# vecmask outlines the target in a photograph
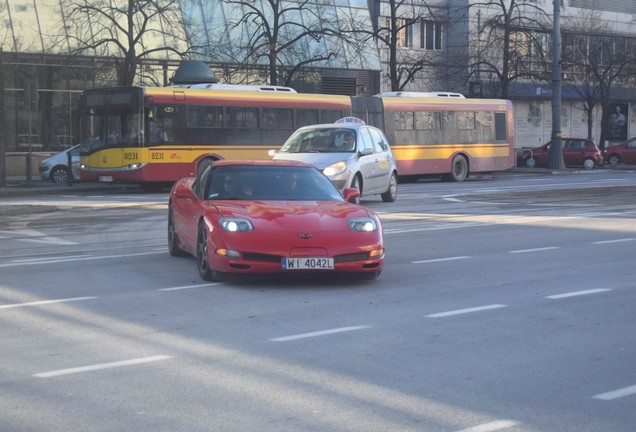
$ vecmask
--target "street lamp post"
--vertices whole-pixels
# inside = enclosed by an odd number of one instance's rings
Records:
[[[560,21],[560,2],[563,0],[553,0],[554,13],[553,16],[553,40],[552,83],[552,130],[548,168],[555,169],[560,169],[565,167],[562,154],[561,123],[561,48]]]

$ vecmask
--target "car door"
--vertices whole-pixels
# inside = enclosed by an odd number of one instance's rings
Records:
[[[622,153],[622,162],[626,164],[636,164],[636,138],[628,141]]]
[[[563,150],[563,154],[564,162],[566,166],[577,166],[581,165],[584,158],[585,146],[585,142],[582,140],[566,140]]]
[[[375,180],[376,178],[375,190],[380,193],[384,192],[388,189],[394,164],[393,158],[387,139],[378,129],[372,128],[368,128],[369,134],[370,134],[373,146],[375,159]]]
[[[378,188],[378,180],[377,169],[378,171],[376,156],[374,150],[373,139],[368,128],[361,128],[359,132],[360,139],[357,145],[358,161],[358,166],[363,178],[363,182],[362,191],[364,195],[375,194]]]

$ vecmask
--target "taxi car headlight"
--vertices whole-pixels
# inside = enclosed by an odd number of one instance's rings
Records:
[[[324,167],[323,173],[328,177],[340,174],[346,171],[347,167],[347,165],[344,161],[340,161],[340,162],[335,163],[325,168]]]
[[[252,223],[248,219],[242,218],[228,217],[224,217],[219,219],[219,224],[225,231],[230,232],[250,232],[254,230]]]
[[[377,226],[375,221],[371,218],[353,218],[348,220],[348,224],[353,231],[362,232],[372,232],[377,230]]]

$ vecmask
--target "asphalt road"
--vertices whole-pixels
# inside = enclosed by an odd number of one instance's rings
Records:
[[[567,176],[488,176],[457,184],[430,181],[401,185],[397,203],[383,203],[379,198],[362,201],[382,215],[388,252],[385,269],[377,281],[361,283],[331,278],[246,280],[212,285],[199,280],[193,258],[170,258],[166,248],[166,194],[81,192],[2,198],[0,206],[0,353],[0,431],[9,431],[366,431],[512,431],[633,432],[636,424],[636,291],[633,262],[636,257],[636,175],[625,172]]]

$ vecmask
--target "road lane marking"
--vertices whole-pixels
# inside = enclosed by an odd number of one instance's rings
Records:
[[[507,307],[507,305],[499,304],[494,304],[492,305],[488,305],[477,307],[461,309],[444,312],[437,313],[426,315],[426,317],[431,318],[439,318],[452,316],[470,313],[501,308]]]
[[[209,287],[221,284],[222,283],[209,283],[205,284],[202,284],[183,286],[165,288],[161,288],[157,290],[159,291],[169,291],[182,290],[200,288],[205,287]]]
[[[490,432],[508,428],[518,425],[519,423],[515,421],[511,420],[501,420],[497,421],[486,423],[458,431],[456,432]]]
[[[71,255],[51,257],[31,258],[20,259],[16,259],[12,260],[12,263],[47,263],[53,260],[56,262],[58,262],[63,259],[64,260],[72,260],[82,258],[90,257],[90,255],[83,254],[79,255]]]
[[[12,263],[0,264],[0,268],[21,266],[26,265],[34,265],[58,263],[66,263],[76,261],[101,260],[106,259],[114,259],[138,256],[153,255],[167,253],[165,250],[163,251],[156,251],[137,253],[112,255],[96,256],[81,256],[70,259],[66,256],[58,258],[52,258],[49,260],[30,261],[25,262],[21,260],[12,261]]]
[[[299,334],[275,338],[271,338],[270,341],[279,342],[283,342],[321,336],[334,334],[353,331],[361,330],[366,329],[372,327],[368,325],[361,325],[359,326],[355,326],[338,328],[320,331]]]
[[[632,385],[624,388],[604,393],[593,396],[593,398],[604,400],[611,400],[631,395],[636,394],[636,385]]]
[[[607,244],[623,242],[627,242],[636,240],[636,238],[623,238],[621,239],[607,240],[592,242],[592,244]]]
[[[551,250],[559,249],[561,247],[552,246],[554,247],[547,247],[530,249],[526,249],[509,251],[509,253],[513,254],[526,253],[537,252]]]
[[[88,297],[81,297],[61,299],[51,300],[36,301],[32,302],[0,305],[0,309],[5,309],[21,307],[36,306],[48,304],[62,303],[67,302],[81,301],[95,299],[99,298],[90,296]]]
[[[173,358],[171,357],[173,356],[162,355],[140,358],[130,360],[115,362],[98,364],[87,366],[64,369],[33,374],[32,377],[43,378],[47,378],[78,373],[94,371],[106,369],[140,364],[164,360]]]
[[[413,261],[410,263],[416,264],[429,263],[433,263],[440,262],[458,260],[471,258],[468,256],[458,256],[456,257],[452,257],[433,259],[425,260]]]
[[[604,292],[611,291],[611,289],[588,289],[590,290],[585,290],[570,292],[565,293],[546,296],[546,298],[551,299],[558,299],[579,296],[593,294]]]

